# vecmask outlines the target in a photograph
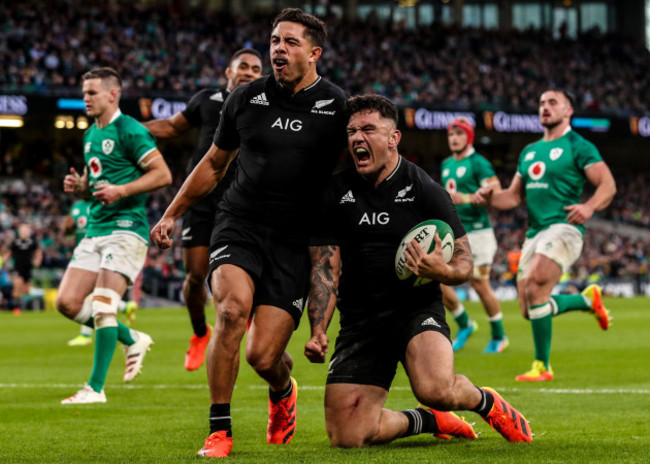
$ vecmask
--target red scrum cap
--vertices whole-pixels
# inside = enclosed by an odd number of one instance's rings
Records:
[[[463,117],[460,117],[453,120],[448,126],[448,131],[451,131],[453,129],[459,129],[465,132],[467,136],[467,145],[473,145],[474,137],[475,136],[474,129],[469,120]]]

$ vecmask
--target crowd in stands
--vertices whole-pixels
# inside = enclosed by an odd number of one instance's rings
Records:
[[[400,24],[384,24],[371,15],[363,23],[328,17],[330,41],[320,62],[320,72],[352,94],[374,92],[387,96],[397,103],[421,102],[458,110],[469,108],[529,111],[536,108],[536,101],[541,91],[550,86],[560,86],[573,91],[578,96],[577,109],[582,112],[592,110],[618,115],[644,114],[650,111],[650,86],[647,77],[650,66],[650,55],[642,44],[634,43],[593,30],[574,39],[553,39],[550,31],[530,30],[491,31],[437,24],[412,30]],[[233,51],[244,46],[256,48],[268,59],[268,41],[271,17],[245,19],[205,10],[191,11],[180,2],[171,2],[161,9],[132,2],[47,2],[43,0],[27,0],[19,2],[4,2],[0,7],[0,85],[1,91],[64,93],[77,92],[81,75],[92,66],[115,65],[125,80],[125,93],[140,96],[150,91],[173,92],[185,97],[204,87],[223,85],[223,72]]]
[[[34,273],[35,286],[56,287],[71,256],[75,243],[73,231],[64,229],[64,222],[74,198],[62,192],[60,179],[35,176],[26,171],[12,177],[0,177],[0,256],[12,241],[18,224],[23,221],[31,224],[43,252],[41,268]],[[572,268],[570,279],[580,286],[591,281],[610,278],[636,282],[638,290],[642,282],[648,282],[648,259],[650,255],[650,238],[632,238],[614,231],[609,232],[588,226],[585,236],[585,247],[581,258]],[[526,230],[526,213],[524,207],[507,212],[491,211],[499,248],[493,269],[492,279],[501,283],[515,283],[517,254]],[[184,276],[179,239],[172,248],[164,251],[150,246],[147,263],[143,272],[143,291],[147,294],[173,300],[179,300]],[[636,179],[629,182],[621,181],[612,207],[608,208],[599,218],[615,217],[614,225],[628,216],[634,218],[647,218],[650,214],[646,204],[634,202],[650,196],[648,173],[620,175],[620,179]],[[148,196],[148,212],[150,225],[156,224],[180,185],[182,177],[177,176],[174,187],[157,191]],[[4,263],[0,276],[0,288],[6,295],[11,283],[11,263]],[[627,209],[617,206],[630,203]],[[505,186],[510,180],[502,179]]]

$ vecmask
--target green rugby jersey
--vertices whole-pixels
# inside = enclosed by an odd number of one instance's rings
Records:
[[[90,216],[90,211],[91,201],[79,200],[72,205],[70,212],[71,216],[75,223],[75,246],[86,236],[88,229],[88,224]]]
[[[156,149],[155,139],[147,129],[132,117],[122,114],[119,110],[108,125],[100,129],[95,123],[84,133],[84,156],[88,174],[90,193],[97,192],[97,186],[105,184],[122,185],[138,179],[144,172],[141,164],[151,152]],[[123,198],[111,205],[104,205],[93,197],[90,212],[90,217],[87,236],[92,237],[121,233],[134,234],[148,244],[149,230],[145,205],[146,193]]]
[[[521,176],[526,196],[529,229],[525,236],[531,237],[555,223],[567,223],[567,212],[563,207],[580,203],[586,177],[585,170],[591,165],[603,160],[595,146],[574,131],[570,127],[564,135],[553,141],[540,140],[525,147],[520,155],[517,175]],[[584,233],[584,226],[575,226]]]
[[[475,192],[482,186],[482,182],[496,175],[490,162],[485,157],[473,151],[458,161],[452,155],[444,160],[441,167],[442,171],[441,179],[445,189],[449,192],[457,192],[465,194],[470,194]],[[467,232],[478,230],[487,229],[492,227],[488,215],[487,208],[470,204],[461,204],[456,206],[458,214]]]

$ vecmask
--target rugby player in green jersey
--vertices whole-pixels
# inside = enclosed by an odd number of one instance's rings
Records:
[[[522,249],[517,282],[520,304],[524,317],[531,321],[535,351],[535,358],[530,371],[516,377],[517,381],[546,381],[555,378],[550,363],[552,318],[569,311],[580,310],[594,314],[603,330],[609,328],[609,313],[603,305],[601,287],[592,284],[579,295],[551,295],[562,274],[580,257],[583,245],[584,224],[593,214],[609,205],[616,191],[613,176],[594,145],[571,129],[570,120],[573,113],[573,96],[564,90],[550,89],[541,94],[539,105],[539,118],[545,132],[542,139],[525,147],[520,155],[518,168],[509,187],[499,192],[486,188],[481,188],[473,200],[474,204],[485,204],[504,210],[516,207],[526,198],[529,228]],[[595,186],[595,192],[584,202],[580,202],[585,179]]]
[[[484,157],[475,151],[473,144],[474,136],[474,128],[466,118],[457,118],[448,125],[448,142],[452,155],[444,160],[441,167],[441,182],[450,195],[455,205],[459,216],[466,230],[474,260],[474,267],[470,282],[472,288],[476,291],[488,317],[491,329],[491,338],[484,353],[500,353],[508,347],[509,343],[503,328],[503,315],[500,308],[500,303],[490,285],[490,271],[497,249],[497,244],[493,229],[486,208],[471,204],[471,196],[481,187],[489,187],[496,191],[502,188],[490,162]],[[477,323],[470,319],[462,304],[452,288],[441,284],[444,305],[450,312],[459,326],[453,345],[454,351],[462,349],[470,335],[474,333],[478,327]]]
[[[126,347],[127,365],[123,380],[130,381],[140,372],[144,356],[153,342],[149,335],[129,329],[117,321],[118,304],[128,285],[135,281],[145,262],[149,235],[145,203],[146,193],[171,183],[172,176],[151,134],[133,118],[122,114],[118,107],[123,85],[120,76],[112,68],[95,68],[81,77],[86,113],[96,121],[84,134],[84,171],[82,177],[72,168],[64,180],[64,192],[84,194],[92,199],[87,235],[76,248],[61,283],[56,301],[57,310],[81,324],[93,325],[96,330],[95,354],[92,372],[88,383],[74,395],[63,400],[62,404],[77,404],[107,402],[103,387],[117,341],[121,341]],[[83,305],[84,298],[93,293],[91,306]]]

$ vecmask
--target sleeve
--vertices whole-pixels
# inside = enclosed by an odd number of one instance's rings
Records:
[[[427,219],[437,219],[446,222],[451,228],[456,239],[457,239],[467,234],[457,212],[456,208],[448,192],[440,185],[424,174],[421,178],[420,187],[422,191],[418,197],[421,202],[424,215]]]
[[[314,210],[310,221],[309,246],[339,245],[339,241],[337,236],[336,227],[337,222],[335,209],[336,205],[333,186],[331,181],[326,188],[322,192],[318,205]]]
[[[578,167],[582,171],[584,171],[592,165],[598,162],[603,161],[602,157],[594,144],[586,140],[581,141],[583,142],[576,146],[575,155],[575,161]]]
[[[140,166],[150,153],[157,149],[155,138],[144,126],[136,121],[134,119],[126,130],[122,130],[120,135],[125,147],[125,152],[129,154],[137,165]]]
[[[496,176],[496,174],[491,163],[487,159],[481,155],[476,157],[476,165],[477,179],[479,185],[485,180]]]
[[[235,117],[237,111],[242,105],[245,100],[243,97],[245,88],[239,87],[230,94],[224,103],[221,114],[219,124],[215,132],[213,141],[216,146],[224,150],[232,150],[237,149],[240,145],[240,140]]]
[[[197,93],[191,98],[187,104],[186,108],[181,112],[186,119],[193,127],[197,127],[201,125],[201,118],[200,107],[202,100],[202,96],[205,91],[202,91]]]

